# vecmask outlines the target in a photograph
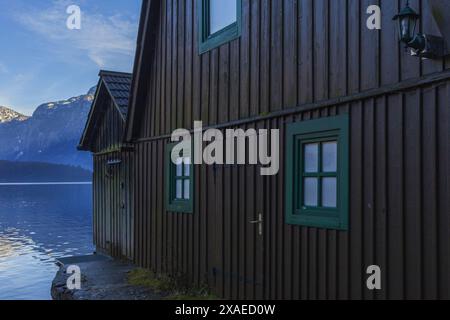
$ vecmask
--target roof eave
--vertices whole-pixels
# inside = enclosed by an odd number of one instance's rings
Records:
[[[129,102],[128,107],[128,112],[122,140],[126,143],[132,142],[135,122],[136,100],[139,93],[138,87],[139,79],[141,76],[142,64],[144,60],[145,42],[147,36],[148,26],[150,22],[150,17],[152,10],[152,4],[159,4],[161,0],[143,0],[142,4],[138,36],[137,41],[137,45],[133,70],[133,76],[131,85]]]
[[[92,102],[88,117],[78,146],[77,149],[81,151],[91,151],[90,147],[87,143],[87,135],[91,125],[93,112],[94,112],[94,107],[96,106],[102,82],[102,79],[99,79],[96,90],[93,102]]]

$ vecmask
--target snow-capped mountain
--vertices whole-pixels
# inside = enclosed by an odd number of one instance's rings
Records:
[[[13,121],[24,121],[30,118],[13,110],[7,107],[1,106],[0,107],[0,124],[3,123],[5,123]]]
[[[7,121],[0,122],[0,160],[19,161],[26,161],[43,162],[79,166],[90,169],[92,166],[90,154],[80,152],[76,149],[87,119],[87,118],[95,93],[95,86],[87,94],[61,101],[45,103],[39,106],[35,111],[31,117],[25,117],[7,108],[4,114],[0,112],[0,119],[10,119]]]

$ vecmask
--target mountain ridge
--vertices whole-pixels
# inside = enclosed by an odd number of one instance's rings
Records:
[[[0,124],[3,123],[7,123],[13,121],[24,121],[28,119],[29,119],[29,117],[18,112],[14,110],[10,107],[2,106],[0,106]]]
[[[86,122],[94,96],[96,87],[92,87],[86,94],[59,101],[44,103],[38,106],[29,118],[10,108],[3,108],[5,121],[0,122],[0,160],[17,161],[29,161],[78,166],[88,169],[92,169],[92,162],[90,153],[83,153],[77,150],[78,143]]]

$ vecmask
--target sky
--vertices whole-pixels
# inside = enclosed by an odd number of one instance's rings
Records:
[[[142,0],[0,0],[0,106],[7,106],[26,115],[31,115],[38,106],[44,103],[61,100],[84,94],[97,83],[99,70],[107,70],[131,72],[133,64],[140,10]],[[67,26],[67,21],[70,16],[66,11],[70,5],[77,5],[81,10],[81,29],[70,30]]]

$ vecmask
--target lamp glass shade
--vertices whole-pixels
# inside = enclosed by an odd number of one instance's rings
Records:
[[[400,39],[404,42],[409,42],[410,38],[411,40],[410,31],[410,21],[408,17],[404,17],[400,19],[399,20],[399,27]]]
[[[406,6],[399,14],[394,17],[394,20],[397,20],[398,24],[399,38],[402,42],[408,43],[414,39],[416,30],[417,23],[420,17],[417,13],[408,6]]]

